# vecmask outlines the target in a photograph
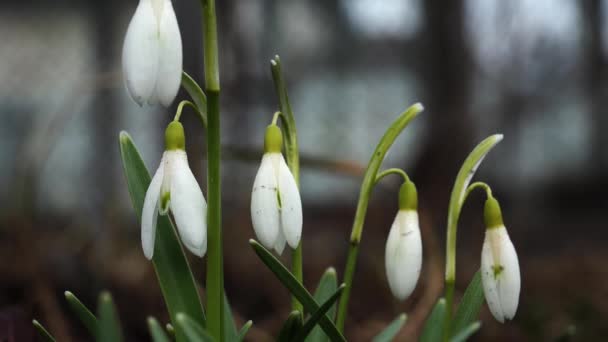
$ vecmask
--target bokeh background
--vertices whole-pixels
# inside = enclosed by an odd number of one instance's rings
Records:
[[[502,132],[506,139],[489,154],[475,178],[490,183],[503,206],[504,218],[519,255],[522,274],[522,294],[516,320],[503,325],[496,323],[484,306],[477,341],[599,341],[608,339],[604,318],[608,313],[607,224],[608,194],[608,78],[608,0],[525,0],[314,0],[218,0],[222,102],[223,177],[226,287],[240,323],[252,318],[251,341],[270,341],[289,312],[289,295],[257,259],[246,241],[253,236],[249,213],[250,191],[261,154],[264,128],[278,106],[270,75],[269,58],[280,53],[298,126],[302,159],[305,283],[312,290],[325,268],[334,265],[341,277],[363,169],[383,131],[404,108],[420,100],[427,110],[397,140],[383,165],[404,168],[418,185],[425,255],[422,276],[414,296],[401,304],[391,297],[384,275],[384,244],[397,208],[398,178],[388,178],[375,190],[368,213],[346,330],[352,341],[366,341],[402,311],[411,316],[398,340],[415,340],[422,323],[442,289],[446,212],[452,184],[462,161],[478,141],[491,134]],[[122,40],[137,1],[5,0],[0,4],[0,296],[0,341],[27,341],[34,338],[29,322],[36,316],[62,341],[87,341],[86,332],[67,309],[62,291],[70,289],[93,308],[100,289],[110,289],[116,299],[128,340],[147,340],[145,318],[150,314],[168,321],[151,264],[142,256],[138,221],[131,208],[118,154],[118,131],[130,132],[150,170],[156,168],[162,151],[162,133],[176,108],[139,108],[128,96],[120,73]],[[459,229],[457,287],[459,296],[480,263],[483,195],[477,193],[465,206]],[[184,70],[202,81],[202,50],[198,1],[175,0],[174,4],[184,41]],[[191,167],[205,189],[204,135],[194,115],[184,115]],[[191,258],[198,280],[204,277],[204,261]]]

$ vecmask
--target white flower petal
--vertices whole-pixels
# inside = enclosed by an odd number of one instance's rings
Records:
[[[519,300],[521,280],[518,259],[515,249],[504,227],[487,229],[482,251],[482,279],[485,297],[491,312],[498,322],[502,323],[506,319],[512,319],[516,312]]]
[[[271,154],[264,154],[253,185],[251,203],[251,214],[253,226],[256,235],[262,244],[269,249],[274,248],[279,233],[280,225],[277,194],[277,180],[274,173]]]
[[[183,67],[182,46],[181,36],[176,16],[171,1],[165,0],[162,11],[159,23],[159,53],[158,76],[156,87],[156,94],[161,104],[166,107],[170,106],[177,94],[181,83],[182,71]]]
[[[125,36],[122,58],[124,76],[127,88],[131,96],[140,106],[147,102],[153,101],[152,97],[156,87],[159,60],[158,41],[158,25],[151,2],[150,0],[140,0],[134,15],[131,20]]]
[[[302,215],[302,207],[300,195],[296,182],[282,155],[278,154],[280,158],[278,164],[278,185],[281,202],[281,208],[280,212],[281,220],[281,227],[284,235],[290,247],[294,249],[298,246],[301,237],[303,220]]]
[[[172,172],[171,185],[171,197],[170,208],[176,223],[179,234],[181,239],[184,244],[191,252],[200,257],[205,255],[207,246],[207,225],[206,221],[207,213],[207,205],[201,190],[188,165],[187,157],[185,151],[178,150],[166,152],[174,155],[169,166]]]
[[[147,259],[152,259],[154,251],[156,228],[158,213],[158,202],[160,194],[160,189],[162,182],[164,171],[163,162],[162,159],[160,165],[152,179],[146,193],[142,212],[141,223],[141,232],[142,248]]]
[[[387,241],[385,255],[385,262],[388,282],[392,293],[398,299],[403,300],[410,296],[414,290],[418,281],[422,265],[422,245],[420,233],[418,215],[416,211],[408,210],[400,210],[398,213],[392,226]]]
[[[281,255],[284,250],[285,246],[286,246],[287,242],[284,235],[281,230],[279,230],[278,235],[275,241],[274,248],[278,255]]]

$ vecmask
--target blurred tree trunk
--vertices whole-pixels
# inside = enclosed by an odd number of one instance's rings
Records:
[[[117,153],[117,138],[118,130],[117,126],[118,110],[117,100],[114,95],[115,88],[99,85],[92,103],[92,109],[93,116],[89,121],[89,131],[92,137],[93,156],[89,161],[89,185],[93,185],[96,191],[90,191],[92,209],[92,213],[97,216],[90,222],[96,222],[108,207],[109,201],[117,183],[117,175],[119,171]],[[112,1],[97,1],[89,3],[89,17],[93,26],[94,42],[97,69],[95,74],[100,75],[113,71],[115,58],[118,54],[115,48],[122,44],[116,44],[115,39],[118,35],[113,29],[118,27],[114,9],[116,2]]]
[[[592,130],[592,145],[589,166],[594,174],[600,177],[606,174],[606,170],[608,166],[608,134],[605,133],[608,128],[608,96],[607,85],[605,80],[608,75],[608,64],[602,50],[602,1],[598,0],[586,0],[581,3],[587,29],[585,35],[589,37],[587,44],[586,56],[584,64],[586,66],[585,75],[585,87],[586,95],[590,103]]]
[[[434,214],[441,214],[442,218],[446,212],[451,187],[460,165],[472,147],[473,129],[468,111],[472,65],[468,49],[465,43],[465,36],[463,0],[446,1],[436,0],[424,0],[425,30],[422,37],[423,61],[422,70],[425,92],[424,103],[426,107],[424,115],[430,124],[426,144],[418,161],[414,180],[419,184],[421,200],[428,205]]]

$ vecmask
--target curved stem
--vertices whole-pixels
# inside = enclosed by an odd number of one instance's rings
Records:
[[[350,293],[352,286],[359,246],[368,204],[373,187],[376,183],[378,171],[385,156],[388,150],[399,135],[407,126],[423,109],[422,105],[418,103],[410,107],[404,112],[393,122],[379,142],[370,160],[361,186],[357,208],[350,238],[350,242],[344,274],[344,282],[346,285],[340,300],[337,316],[337,327],[340,332],[344,332],[344,326],[347,312]]]
[[[453,299],[455,289],[456,251],[456,245],[457,227],[458,221],[462,207],[467,196],[467,188],[476,171],[487,154],[494,146],[502,140],[503,136],[500,134],[495,134],[485,139],[480,143],[474,149],[465,160],[456,178],[451,194],[448,212],[446,248],[446,261],[445,290],[446,306],[444,322],[443,340],[446,341],[451,337],[451,326]],[[482,182],[472,188],[482,187]]]
[[[383,178],[391,174],[397,174],[401,176],[405,182],[409,181],[409,178],[405,171],[399,168],[389,168],[379,173],[376,177],[375,182],[374,180],[374,185],[381,181]]]
[[[216,14],[214,0],[201,0],[202,5],[204,50],[205,84],[207,96],[207,153],[208,161],[207,184],[208,206],[207,215],[208,237],[207,268],[206,281],[208,321],[207,328],[211,336],[218,342],[224,342],[223,329],[223,307],[224,299],[221,211],[221,165],[220,116],[220,93]]]
[[[488,198],[493,197],[491,188],[490,187],[487,183],[483,182],[474,182],[467,188],[464,199],[463,201],[466,202],[466,200],[470,194],[472,192],[476,189],[480,189],[485,190],[486,194]]]
[[[179,121],[181,118],[181,114],[182,116],[183,109],[186,105],[191,107],[194,111],[197,116],[201,121],[202,124],[205,129],[207,128],[206,123],[207,125],[206,119],[195,104],[189,101],[185,100],[184,100],[179,103],[173,121]]]
[[[290,169],[298,187],[300,187],[299,170],[299,154],[295,118],[292,111],[282,73],[280,57],[277,55],[271,61],[271,71],[275,87],[279,100],[280,112],[274,113],[273,122],[275,124],[280,116],[282,123],[282,128],[285,132],[285,149],[288,167]],[[292,254],[292,273],[301,285],[303,284],[302,251],[302,238],[299,244]],[[303,312],[303,305],[292,295],[292,309]]]

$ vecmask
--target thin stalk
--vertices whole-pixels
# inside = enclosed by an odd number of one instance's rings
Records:
[[[295,118],[292,111],[282,73],[280,58],[277,54],[271,61],[271,71],[275,87],[279,100],[280,113],[278,115],[281,119],[283,124],[282,127],[285,132],[285,148],[287,163],[299,188],[300,187],[299,166],[299,153]],[[303,284],[302,251],[302,238],[299,244],[292,254],[292,273],[301,285]],[[296,297],[292,295],[292,310],[303,312],[303,307]],[[273,121],[274,123],[277,117],[276,112]]]
[[[356,212],[351,235],[349,249],[344,274],[344,282],[346,287],[340,300],[337,316],[337,327],[340,332],[344,332],[344,326],[346,318],[349,298],[352,286],[359,246],[360,242],[367,209],[372,190],[376,182],[378,171],[382,163],[387,152],[395,140],[405,128],[423,109],[422,105],[418,103],[410,107],[404,112],[393,122],[379,142],[370,160],[362,183]]]
[[[397,168],[389,168],[379,173],[376,177],[374,184],[376,184],[382,180],[385,177],[392,174],[396,174],[401,176],[405,182],[409,181],[409,178],[407,174],[404,170]]]
[[[220,96],[216,13],[214,0],[202,0],[205,82],[207,98],[207,150],[208,164],[207,181],[208,209],[207,213],[208,235],[207,270],[206,278],[207,304],[207,330],[216,341],[224,341],[223,330],[223,299],[224,295],[221,215],[221,167],[220,112],[219,108]]]
[[[201,123],[205,129],[207,124],[205,116],[202,113],[195,104],[189,101],[185,100],[184,100],[179,103],[173,121],[179,121],[181,118],[181,114],[182,116],[183,109],[186,105],[191,107],[201,122]]]

